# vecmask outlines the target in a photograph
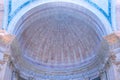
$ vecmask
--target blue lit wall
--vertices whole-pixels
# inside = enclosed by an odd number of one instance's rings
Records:
[[[101,0],[103,1],[99,0],[96,2],[93,2],[97,0],[83,0],[85,1],[90,4],[90,5],[95,7],[96,8],[107,18],[111,25],[112,25],[111,16],[111,0]],[[32,2],[34,1],[38,1],[36,0],[20,0],[22,1],[18,0],[9,0],[9,9],[8,18],[9,16],[8,24],[11,20],[21,9],[22,8],[26,6]],[[103,3],[102,7],[101,4],[100,6],[98,2],[102,2]],[[105,6],[104,4],[105,4],[106,4]],[[104,6],[103,8],[103,4]],[[106,8],[108,9],[105,9]]]
[[[110,24],[111,28],[113,28],[113,23],[112,16],[113,18],[112,14],[113,10],[112,12],[112,2],[114,1],[110,0],[82,0],[87,4],[88,4],[93,7],[97,10],[105,17],[109,24]],[[8,27],[9,24],[16,14],[18,14],[21,9],[29,5],[34,2],[41,1],[39,0],[7,0],[8,2],[8,10],[7,14],[8,14],[7,22],[6,22]],[[6,27],[5,27],[6,29],[8,28]],[[40,0],[43,1],[45,0]],[[51,1],[53,0],[48,0]],[[66,0],[68,1],[70,0]],[[79,0],[75,0],[77,1]]]
[[[112,5],[111,5],[111,0],[98,0],[97,2],[95,2],[96,0],[84,0],[89,3],[91,5],[98,9],[107,19],[112,26],[112,19],[111,19],[111,7]],[[99,3],[102,3],[101,5]],[[98,3],[98,2],[100,2]]]

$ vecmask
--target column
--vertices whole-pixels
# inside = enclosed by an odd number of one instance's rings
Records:
[[[108,58],[109,58],[107,62],[106,66],[105,70],[106,68],[105,72],[106,71],[107,80],[120,80],[120,76],[119,78],[120,72],[120,32],[117,32],[113,33],[109,35],[104,38],[109,47],[109,49]]]
[[[12,70],[10,66],[10,61],[11,63],[10,58],[10,54],[11,56],[10,51],[10,45],[13,39],[13,36],[7,33],[3,30],[0,30],[0,80],[10,80],[12,75]]]

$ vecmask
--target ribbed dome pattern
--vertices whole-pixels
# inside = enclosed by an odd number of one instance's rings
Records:
[[[20,46],[22,51],[22,55],[28,60],[36,64],[48,66],[53,66],[53,67],[57,66],[61,67],[75,65],[73,64],[78,64],[94,56],[95,54],[94,52],[97,47],[99,40],[97,33],[92,29],[93,25],[90,24],[93,24],[89,22],[90,18],[89,18],[85,20],[86,16],[85,14],[78,12],[68,8],[60,7],[58,8],[56,8],[48,9],[38,14],[41,16],[41,17],[30,24],[29,27],[25,28],[21,34],[19,38]]]
[[[29,77],[33,76],[36,80],[69,80],[73,79],[80,80],[84,80],[85,76],[88,77],[92,77],[98,73],[100,69],[101,61],[101,56],[104,52],[103,53],[99,52],[101,45],[102,38],[105,34],[106,36],[106,31],[105,27],[102,23],[98,18],[97,16],[87,9],[79,5],[73,3],[65,2],[53,2],[49,3],[37,6],[26,13],[24,14],[16,24],[14,29],[13,32],[16,36],[15,40],[13,41],[11,46],[12,60],[16,69],[19,71],[21,77],[26,78],[24,79],[29,80]]]

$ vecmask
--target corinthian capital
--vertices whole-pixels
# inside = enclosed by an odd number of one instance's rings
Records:
[[[14,38],[11,34],[9,34],[5,31],[4,30],[0,30],[0,65],[4,65],[6,61],[7,62],[9,60],[10,56],[10,48],[9,47],[11,43]]]
[[[12,35],[3,30],[0,30],[0,51],[2,51],[2,52],[8,49],[8,47],[14,38]]]
[[[108,56],[110,61],[116,65],[120,65],[120,31],[116,32],[115,32],[109,35],[104,37],[104,38],[106,42],[109,46],[109,54],[108,52],[109,56]]]

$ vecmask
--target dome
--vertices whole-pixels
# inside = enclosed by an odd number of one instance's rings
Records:
[[[99,41],[99,38],[97,38],[96,33],[91,27],[88,22],[83,21],[85,15],[81,17],[82,14],[76,12],[76,16],[75,13],[75,11],[68,8],[64,8],[60,7],[61,8],[57,8],[49,9],[45,11],[43,11],[43,14],[41,13],[38,14],[41,15],[42,17],[40,19],[36,20],[29,25],[29,28],[26,28],[22,33],[19,38],[20,46],[22,51],[22,55],[24,55],[24,59],[25,58],[33,62],[34,63],[41,65],[52,66],[67,66],[71,65],[78,64],[89,58],[94,56],[95,55],[93,51],[96,47]],[[46,16],[42,16],[44,13]]]
[[[105,33],[104,29],[97,18],[97,17],[90,12],[88,10],[76,5],[68,3],[52,3],[48,4],[45,4],[35,8],[30,11],[24,15],[22,20],[23,22],[16,27],[15,31],[18,30],[15,34],[17,35],[16,39],[14,43],[18,45],[17,46],[13,45],[12,48],[13,58],[15,63],[18,68],[18,69],[22,67],[24,73],[25,69],[29,70],[27,71],[32,71],[35,73],[43,75],[45,74],[48,75],[63,75],[67,74],[71,75],[74,73],[83,72],[79,69],[82,67],[86,68],[88,64],[91,65],[90,62],[92,63],[93,59],[96,59],[96,54],[97,56],[96,50],[98,49],[102,37]],[[96,17],[96,19],[93,19],[93,17]]]

